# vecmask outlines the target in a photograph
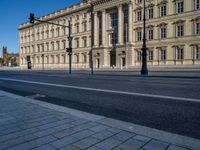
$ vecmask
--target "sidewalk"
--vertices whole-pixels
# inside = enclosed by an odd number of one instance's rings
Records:
[[[199,150],[200,146],[200,140],[190,138],[165,132],[120,121],[75,110],[31,99],[0,91],[0,150],[67,150],[119,150]]]

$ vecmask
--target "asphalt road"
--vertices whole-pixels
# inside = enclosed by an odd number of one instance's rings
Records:
[[[0,71],[0,90],[4,90],[10,92],[25,96],[34,97],[40,100],[77,109],[96,114],[118,119],[153,128],[200,139],[200,78],[197,71],[194,77],[192,77],[192,72],[187,78],[185,73],[183,71],[184,76],[178,77],[167,76],[160,74],[159,76],[143,77],[129,73],[121,75],[118,73],[115,74],[102,72],[92,76],[86,71],[83,73],[77,71],[75,74],[69,75],[63,71],[47,71],[43,72],[39,71]],[[35,94],[41,94],[38,96]]]

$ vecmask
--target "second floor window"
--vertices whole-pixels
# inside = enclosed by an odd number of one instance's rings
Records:
[[[76,28],[76,33],[79,33],[79,25],[77,23]]]
[[[83,38],[83,46],[84,48],[87,47],[87,42],[86,38]]]
[[[142,3],[142,0],[136,0],[136,4],[138,4]]]
[[[195,0],[195,6],[196,10],[199,10],[200,8],[200,0]]]
[[[63,41],[63,48],[65,51],[66,47],[66,41]]]
[[[111,27],[113,28],[118,26],[118,17],[117,13],[111,13]]]
[[[46,43],[46,48],[48,52],[49,50],[49,43]]]
[[[148,32],[148,36],[149,40],[153,40],[154,36],[153,32],[154,34],[153,29],[150,29]]]
[[[83,32],[86,32],[87,28],[86,30],[86,23],[83,23]]]
[[[184,36],[184,26],[182,25],[178,25],[177,28],[177,36],[179,37]]]
[[[112,44],[117,44],[118,40],[118,33],[116,32],[112,33],[111,34],[111,41],[110,39],[111,43]]]
[[[165,5],[161,5],[160,8],[160,17],[166,16],[167,14],[167,6]]]
[[[167,37],[167,31],[166,27],[161,27],[160,30],[160,38],[163,39]]]
[[[76,39],[76,48],[79,48],[79,39]]]
[[[200,35],[200,23],[196,23],[196,35]]]
[[[141,31],[137,31],[137,41],[141,41],[142,39],[142,32]]]
[[[181,2],[177,2],[177,13],[183,13],[184,11],[184,2],[182,0]]]
[[[135,21],[141,21],[142,19],[142,12],[143,11],[139,10],[137,12],[137,19],[136,17],[137,20]]]
[[[148,9],[148,17],[149,19],[153,19],[154,17],[154,11],[153,7],[152,7]]]

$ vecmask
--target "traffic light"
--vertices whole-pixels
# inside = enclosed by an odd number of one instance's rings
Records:
[[[29,22],[33,24],[34,24],[35,20],[35,17],[33,13],[30,13],[30,15]]]

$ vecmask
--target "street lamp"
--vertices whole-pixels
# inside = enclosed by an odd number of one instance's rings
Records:
[[[42,54],[42,69],[44,72],[44,54]]]
[[[143,34],[143,40],[142,55],[142,64],[141,75],[148,75],[147,60],[147,53],[146,38],[146,0],[143,0],[143,31],[144,29]],[[148,2],[150,2],[149,0]]]
[[[89,10],[87,11],[91,13],[91,45],[90,58],[90,62],[91,64],[90,63],[91,67],[90,65],[91,69],[91,75],[95,74],[94,73],[93,64],[93,54],[94,40],[94,4],[93,3],[89,4],[91,5]]]

